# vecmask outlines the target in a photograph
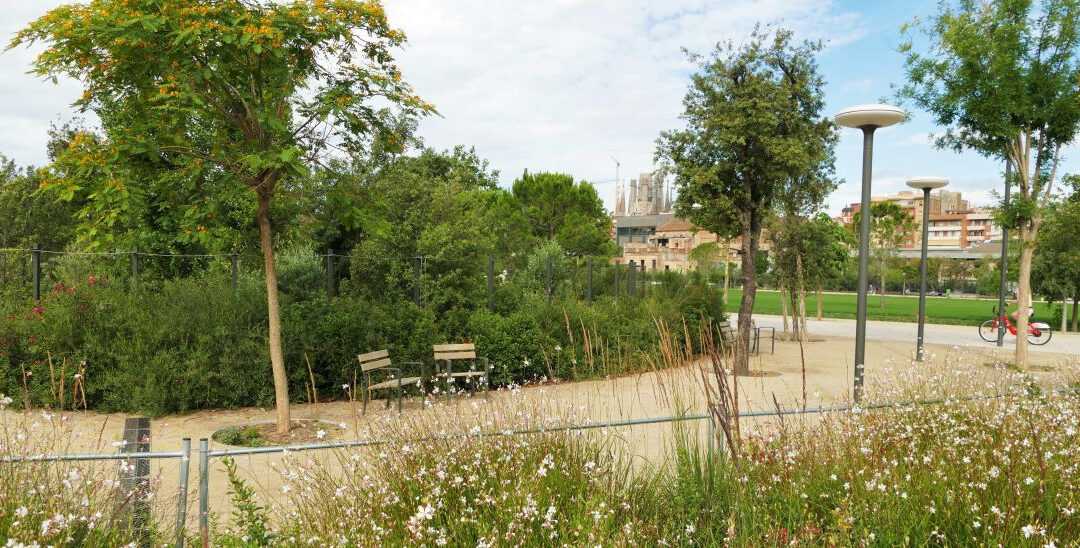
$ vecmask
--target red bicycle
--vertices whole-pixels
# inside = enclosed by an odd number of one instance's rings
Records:
[[[1012,322],[1008,315],[998,315],[996,307],[994,309],[995,317],[982,323],[979,327],[979,334],[982,339],[988,342],[997,342],[999,327],[1003,324],[1008,332],[1013,336],[1017,335],[1017,328]],[[1050,341],[1052,336],[1052,331],[1050,325],[1046,323],[1031,321],[1034,318],[1029,318],[1027,329],[1027,338],[1029,342],[1034,345],[1044,345]]]

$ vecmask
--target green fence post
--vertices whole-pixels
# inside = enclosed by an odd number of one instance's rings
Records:
[[[489,255],[487,263],[487,280],[488,306],[489,310],[494,310],[495,306],[495,284],[494,280],[495,272],[495,259],[494,255]]]
[[[549,304],[552,302],[553,294],[554,291],[553,286],[553,257],[549,256],[546,262],[546,283],[548,300]]]
[[[132,282],[132,288],[138,288],[139,266],[139,254],[137,250],[131,252],[131,260]]]
[[[334,251],[332,248],[327,250],[326,261],[326,272],[327,294],[328,297],[332,298],[336,296],[336,288],[334,256]]]
[[[42,253],[40,248],[40,244],[35,243],[33,247],[32,254],[33,283],[34,297],[35,301],[39,303],[41,296],[41,259]]]
[[[593,257],[589,256],[587,259],[587,301],[591,303],[593,300]]]
[[[238,254],[234,252],[231,256],[231,277],[232,289],[235,294],[238,290]]]

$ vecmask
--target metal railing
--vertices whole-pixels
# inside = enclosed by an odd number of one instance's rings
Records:
[[[602,295],[629,297],[643,297],[649,294],[655,285],[664,285],[665,276],[673,274],[686,274],[657,269],[655,263],[651,268],[643,261],[629,260],[624,264],[609,262],[607,257],[567,255],[557,277],[553,256],[547,258],[539,273],[541,288],[549,299],[568,290],[579,298],[590,302]],[[122,261],[109,266],[116,272],[130,271],[124,275],[134,288],[138,285],[140,277],[145,277],[149,259],[166,259],[206,261],[221,261],[229,273],[233,289],[238,290],[241,271],[241,255],[237,253],[220,254],[202,253],[165,253],[135,250],[123,251],[60,251],[43,249],[35,245],[31,248],[0,248],[0,258],[6,262],[12,253],[26,263],[18,267],[18,285],[26,284],[35,300],[40,300],[47,288],[48,268],[52,257],[72,256]],[[328,251],[312,255],[322,264],[326,295],[336,297],[341,279],[347,272],[342,266],[355,259],[362,260],[367,258]],[[486,300],[489,307],[494,307],[497,282],[503,275],[496,270],[497,257],[493,254],[480,254],[474,257],[478,271],[486,280]],[[413,258],[413,269],[410,294],[417,305],[424,305],[430,274],[425,266],[430,257],[418,256]],[[260,265],[263,259],[245,254],[243,258]],[[10,269],[0,268],[0,283],[4,283],[4,272]]]
[[[703,420],[710,421],[710,449],[715,448],[715,416],[708,413],[695,413],[641,418],[588,422],[582,424],[552,425],[484,432],[464,432],[426,436],[397,441],[382,439],[357,440],[276,446],[211,450],[208,438],[200,438],[198,447],[199,495],[199,533],[203,546],[209,546],[209,480],[211,459],[243,456],[380,446],[396,443],[422,443],[467,438],[481,438],[541,434],[639,426]],[[0,463],[92,461],[98,460],[180,459],[176,525],[176,546],[183,548],[185,541],[191,438],[183,438],[180,451],[103,454],[82,453],[55,455],[10,456],[0,459]],[[838,405],[742,412],[737,415],[739,419],[910,408],[920,406],[979,401],[1026,396],[1026,392],[1021,391],[990,395],[917,400],[860,405]],[[1070,388],[1053,388],[1050,393],[1076,395],[1080,389]]]

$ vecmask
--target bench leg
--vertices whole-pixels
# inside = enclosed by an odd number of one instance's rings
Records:
[[[363,392],[362,409],[362,414],[366,414],[366,410],[370,396],[369,389],[368,391],[366,387]]]
[[[397,389],[398,409],[399,414],[401,414],[403,409],[402,405],[403,393],[403,389],[399,381],[399,385]]]

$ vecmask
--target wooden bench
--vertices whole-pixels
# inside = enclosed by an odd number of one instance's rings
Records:
[[[447,383],[447,396],[449,396],[450,386],[456,379],[463,379],[474,388],[482,384],[486,391],[490,386],[490,378],[491,368],[490,361],[484,357],[477,357],[474,343],[458,343],[433,345],[433,354],[436,371],[435,377],[441,378]],[[454,363],[469,362],[469,370],[454,370]],[[440,364],[444,365],[441,369]]]
[[[775,353],[775,327],[758,327],[755,322],[751,322],[751,335],[749,343],[749,350],[751,354],[759,354],[762,332],[767,329],[770,333],[771,347],[771,353]],[[734,351],[738,335],[737,329],[731,325],[728,321],[717,322],[717,327],[720,333],[723,346],[724,349]]]
[[[721,321],[716,324],[721,337],[722,349],[725,351],[734,351],[735,345],[737,338],[737,332],[728,321]]]
[[[358,355],[358,360],[364,376],[363,401],[363,413],[366,413],[366,408],[374,390],[394,390],[397,397],[399,414],[402,410],[402,400],[404,387],[412,385],[421,386],[424,380],[423,376],[415,376],[405,377],[401,368],[394,366],[389,356],[388,350],[381,350]],[[386,379],[379,382],[372,382],[375,374],[380,372],[388,375]],[[421,362],[403,362],[399,365],[416,365],[422,367]],[[386,407],[389,407],[390,403],[389,397],[386,401]]]

